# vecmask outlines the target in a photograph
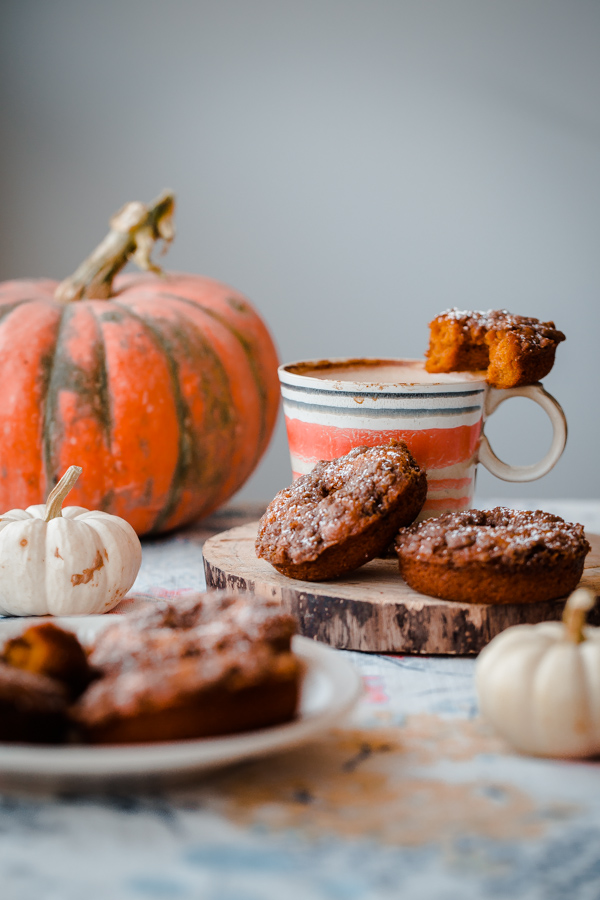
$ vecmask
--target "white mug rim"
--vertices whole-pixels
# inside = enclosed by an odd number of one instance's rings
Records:
[[[425,358],[357,357],[333,357],[318,359],[304,359],[286,363],[278,366],[278,374],[281,384],[302,387],[311,387],[316,390],[334,390],[342,393],[347,392],[354,393],[358,391],[377,394],[384,391],[399,394],[425,389],[436,392],[461,393],[466,389],[489,388],[483,371],[480,378],[474,377],[475,373],[468,372],[460,373],[452,372],[453,376],[464,374],[466,379],[457,381],[408,381],[400,382],[378,381],[373,382],[318,378],[312,375],[303,375],[289,370],[295,367],[300,368],[321,368],[357,365],[370,366],[419,364],[423,366]]]

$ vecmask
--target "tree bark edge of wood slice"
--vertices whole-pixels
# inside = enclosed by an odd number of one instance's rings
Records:
[[[258,522],[253,522],[218,534],[206,541],[203,550],[207,588],[225,589],[238,593],[251,593],[276,600],[297,618],[300,634],[338,648],[369,652],[428,655],[474,656],[497,634],[512,625],[560,619],[566,598],[533,604],[473,604],[435,599],[412,590],[401,578],[396,560],[374,560],[342,579],[320,583],[296,581],[280,574],[266,562],[256,557],[254,547]],[[580,584],[600,593],[600,535],[587,535],[592,547]],[[600,607],[598,603],[588,618],[589,624],[600,624]]]

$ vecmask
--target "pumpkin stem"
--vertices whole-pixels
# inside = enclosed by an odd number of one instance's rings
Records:
[[[44,521],[47,522],[54,518],[62,516],[62,505],[66,497],[74,486],[82,471],[82,468],[78,466],[70,466],[51,492],[47,499]]]
[[[596,602],[596,595],[591,591],[584,588],[579,588],[573,593],[569,597],[565,605],[562,618],[567,630],[567,637],[575,643],[581,643],[586,639],[583,630],[586,618],[586,613],[592,609]]]
[[[60,283],[55,291],[55,300],[64,304],[83,299],[106,299],[111,296],[113,279],[131,258],[142,269],[159,273],[163,271],[150,259],[155,242],[161,239],[167,244],[172,241],[175,233],[172,219],[175,200],[173,192],[165,191],[149,206],[135,201],[124,205],[110,220],[110,232],[92,253],[78,268],[74,274]]]

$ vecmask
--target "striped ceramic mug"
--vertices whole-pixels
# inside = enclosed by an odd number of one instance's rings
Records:
[[[496,389],[486,384],[482,373],[463,372],[431,375],[424,370],[424,360],[333,359],[316,361],[303,361],[280,366],[279,375],[294,479],[310,471],[317,461],[344,455],[354,447],[384,444],[393,439],[404,440],[428,477],[428,496],[420,518],[470,508],[473,501],[476,466],[479,461],[493,474],[506,481],[523,482],[540,478],[552,468],[561,456],[566,443],[567,429],[565,415],[557,401],[538,384],[510,389]],[[553,427],[552,445],[545,457],[534,465],[515,466],[504,463],[494,454],[483,431],[485,420],[504,400],[516,396],[527,397],[540,405],[548,415]]]

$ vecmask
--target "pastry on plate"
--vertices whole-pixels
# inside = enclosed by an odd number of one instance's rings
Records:
[[[172,601],[162,601],[129,616],[114,616],[87,655],[74,635],[47,621],[31,627],[5,643],[0,664],[0,741],[59,742],[69,738],[100,744],[165,741],[233,734],[292,721],[299,705],[303,668],[291,645],[296,621],[271,601],[217,591],[189,594]]]
[[[88,688],[71,711],[83,740],[93,743],[124,743],[177,740],[232,734],[280,724],[294,719],[299,702],[303,666],[290,648],[295,621],[273,604],[255,597],[238,597],[222,592],[209,592],[149,608],[138,616],[124,617],[100,636],[90,659],[102,676]]]
[[[158,666],[136,668],[98,680],[86,691],[73,710],[73,716],[85,740],[93,743],[112,744],[177,740],[224,735],[253,730],[290,721],[294,716],[299,699],[300,665],[293,653],[277,653],[266,645],[247,647],[241,644],[226,651],[168,661]]]

